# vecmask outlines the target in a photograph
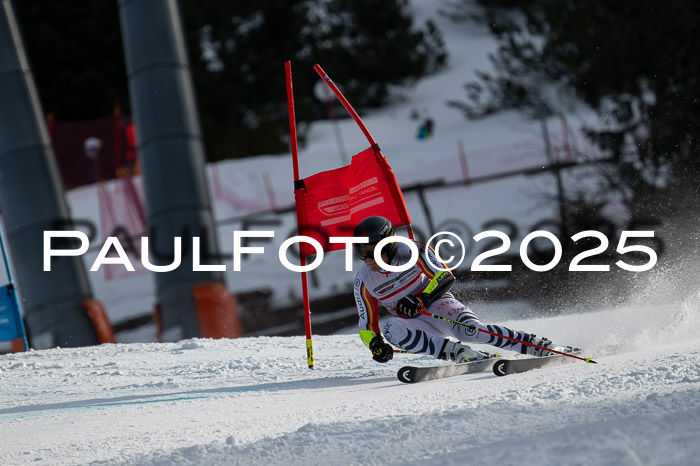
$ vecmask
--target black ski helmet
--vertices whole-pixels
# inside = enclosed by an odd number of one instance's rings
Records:
[[[378,243],[382,239],[396,235],[396,231],[391,222],[386,218],[379,216],[371,216],[362,220],[356,227],[353,234],[354,237],[368,237],[368,242],[370,245]],[[366,249],[367,243],[356,243],[355,248],[361,259],[364,259],[364,255],[360,251]],[[393,247],[389,250],[393,252]],[[394,254],[390,252],[390,256]]]

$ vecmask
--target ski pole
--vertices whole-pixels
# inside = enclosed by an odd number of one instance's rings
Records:
[[[400,350],[394,349],[393,351],[396,355],[396,353],[403,354],[416,354],[410,351],[404,350]]]
[[[546,348],[538,345],[514,338],[499,334],[471,325],[460,322],[433,314],[424,310],[418,310],[418,313],[461,326],[484,333],[533,347],[543,350],[569,357],[581,360],[588,363],[598,363],[590,358],[583,358],[575,355],[564,353],[559,351]]]

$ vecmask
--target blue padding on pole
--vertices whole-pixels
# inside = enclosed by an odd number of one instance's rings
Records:
[[[8,341],[21,338],[25,341],[25,350],[26,348],[26,340],[21,315],[17,303],[14,291],[11,283],[0,287],[0,341]]]

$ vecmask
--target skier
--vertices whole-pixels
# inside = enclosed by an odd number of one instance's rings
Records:
[[[494,355],[474,350],[462,342],[487,344],[525,354],[541,356],[555,353],[478,331],[475,327],[494,333],[562,352],[573,353],[573,348],[556,345],[546,338],[538,338],[533,334],[512,330],[502,326],[482,324],[471,309],[459,302],[449,291],[455,280],[454,275],[438,262],[434,251],[429,247],[426,256],[424,244],[417,242],[419,257],[414,267],[402,272],[391,272],[383,270],[374,260],[374,249],[379,241],[395,235],[395,229],[388,219],[377,216],[370,216],[361,221],[354,230],[354,237],[368,237],[369,243],[355,243],[355,251],[363,263],[354,280],[354,294],[359,316],[359,333],[364,343],[372,351],[374,361],[385,363],[393,358],[394,350],[384,339],[396,347],[416,353],[426,353],[438,359],[464,362],[488,358]],[[408,263],[412,255],[408,245],[398,242],[394,242],[382,248],[381,257],[387,265],[397,266]],[[378,313],[380,305],[392,315],[385,323],[381,332],[379,328]],[[422,308],[433,314],[474,327],[461,326],[418,313]]]

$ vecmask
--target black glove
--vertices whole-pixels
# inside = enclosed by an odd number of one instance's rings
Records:
[[[369,348],[372,352],[374,360],[378,362],[383,363],[387,362],[393,358],[393,349],[390,345],[385,342],[381,336],[377,335],[369,342]]]
[[[399,300],[397,304],[397,315],[402,318],[412,318],[417,316],[417,311],[423,309],[423,303],[421,299],[415,296],[411,295],[407,295]]]

